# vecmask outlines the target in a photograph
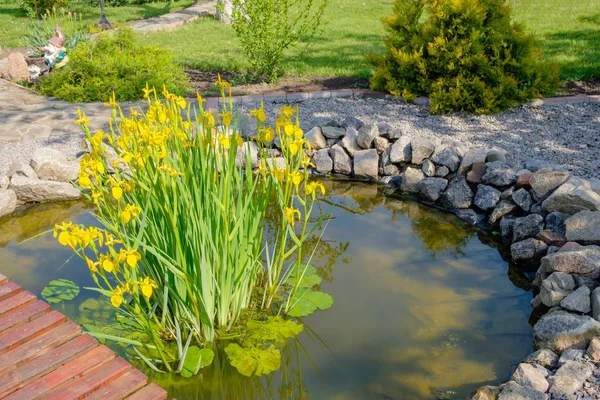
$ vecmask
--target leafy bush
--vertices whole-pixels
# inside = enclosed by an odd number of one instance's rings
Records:
[[[176,94],[183,95],[189,91],[189,79],[182,67],[175,63],[170,53],[157,45],[144,43],[142,36],[127,28],[111,34],[107,32],[97,38],[81,44],[69,52],[70,62],[64,67],[39,80],[41,94],[75,102],[108,101],[114,91],[116,100],[121,101],[139,99],[146,85],[163,87]]]
[[[52,10],[59,9],[65,7],[69,4],[70,0],[21,0],[21,5],[24,10],[32,17],[41,17],[46,13]]]
[[[73,49],[80,43],[86,40],[87,29],[83,23],[80,14],[68,12],[62,9],[60,10],[52,9],[43,14],[41,20],[32,21],[27,28],[27,32],[24,36],[24,40],[27,45],[35,49],[37,54],[40,52],[39,48],[46,45],[48,40],[55,35],[55,27],[59,26],[65,39],[64,47],[67,49]]]
[[[410,100],[419,95],[429,95],[433,114],[454,111],[465,111],[481,113],[497,112],[530,99],[553,93],[560,86],[559,67],[540,62],[541,53],[533,36],[524,32],[524,27],[510,21],[510,7],[501,0],[396,0],[393,7],[394,14],[382,20],[390,34],[384,39],[389,51],[385,56],[371,56],[367,59],[376,66],[371,79],[372,87]],[[423,14],[426,21],[421,22]]]
[[[320,24],[328,0],[309,0],[231,0],[232,6],[232,24],[242,44],[244,51],[257,76],[262,79],[272,81],[277,77],[282,60],[284,51],[297,44],[302,39],[306,40],[314,35]]]

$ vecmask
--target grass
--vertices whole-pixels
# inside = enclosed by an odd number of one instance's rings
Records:
[[[371,53],[379,53],[385,51],[382,38],[385,33],[379,19],[391,12],[392,0],[381,1],[367,0],[330,0],[324,20],[324,26],[313,39],[311,47],[289,51],[284,63],[284,70],[286,75],[365,77],[369,75],[369,66],[364,63],[364,55]],[[561,65],[564,79],[579,80],[589,80],[600,79],[600,14],[597,0],[507,0],[513,8],[514,20],[526,25],[529,31],[538,35],[546,58]],[[246,72],[249,67],[244,58],[241,46],[232,28],[211,19],[205,19],[187,25],[175,31],[167,31],[150,34],[149,38],[166,46],[174,52],[177,60],[188,66],[202,69]]]
[[[24,10],[20,8],[17,0],[0,0],[0,48],[24,47],[23,35],[27,32],[27,27],[31,20],[26,14]],[[106,7],[106,15],[108,20],[112,23],[121,23],[132,20],[151,17],[188,7],[194,3],[194,0],[179,0],[177,1],[164,1],[139,5],[135,5],[119,7]],[[100,10],[98,6],[93,5],[91,1],[81,0],[76,0],[71,2],[68,10],[82,14],[82,21],[87,25],[92,25],[98,21],[100,17]]]

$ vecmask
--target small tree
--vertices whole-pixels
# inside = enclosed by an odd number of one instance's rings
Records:
[[[305,40],[313,36],[319,27],[328,0],[231,0],[233,5],[232,12],[232,24],[257,77],[269,81],[275,80],[279,73],[284,51],[298,43],[301,39]]]
[[[541,62],[541,52],[533,35],[526,34],[522,25],[511,22],[509,6],[501,0],[395,0],[393,14],[382,20],[389,34],[384,40],[389,52],[382,56],[371,56],[367,58],[375,67],[371,81],[373,89],[386,91],[409,100],[419,95],[429,95],[432,113],[459,111],[483,113],[497,112],[522,102],[554,92],[560,86],[559,67]]]

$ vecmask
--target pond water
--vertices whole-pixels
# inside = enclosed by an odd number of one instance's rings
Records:
[[[245,378],[232,369],[218,350],[214,364],[199,376],[187,379],[146,372],[178,399],[319,399],[342,400],[375,399],[462,399],[479,386],[506,379],[514,367],[532,348],[531,329],[528,323],[531,296],[526,278],[502,259],[503,248],[495,236],[475,229],[455,217],[405,198],[383,196],[375,186],[344,182],[328,183],[328,196],[320,202],[320,209],[333,215],[313,261],[323,279],[322,290],[332,295],[335,301],[332,307],[304,318],[305,331],[283,349],[282,368],[266,378]],[[90,208],[81,203],[38,205],[23,211],[21,216],[0,221],[0,272],[38,295],[50,280],[62,278],[71,279],[81,286],[93,286],[87,267],[66,248],[59,245],[50,233],[39,234],[52,228],[54,223],[68,220],[91,224]],[[93,292],[83,289],[76,299],[53,306],[89,328],[111,311],[98,306]],[[120,346],[108,343],[121,354],[130,354]]]

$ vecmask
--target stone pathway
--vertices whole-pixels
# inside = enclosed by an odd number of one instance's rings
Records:
[[[192,6],[188,8],[151,18],[134,21],[128,24],[133,29],[144,33],[172,29],[176,28],[184,24],[195,20],[204,15],[215,14],[216,10],[216,0],[200,0]]]

